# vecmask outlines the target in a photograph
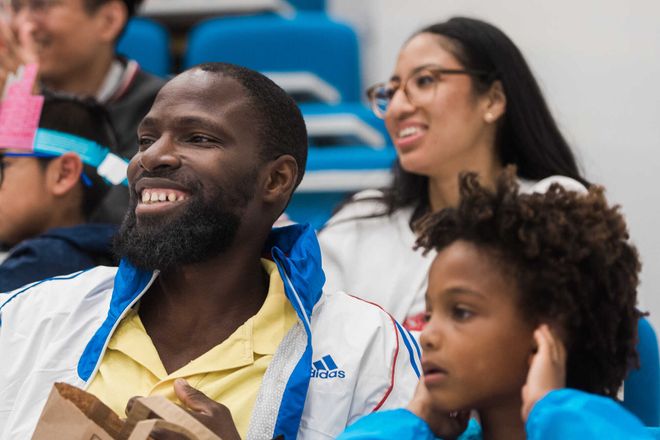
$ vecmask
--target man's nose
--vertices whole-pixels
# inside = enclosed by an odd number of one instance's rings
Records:
[[[143,151],[138,153],[138,163],[140,167],[147,171],[155,171],[168,168],[177,168],[180,164],[180,159],[174,143],[169,136],[162,136]]]

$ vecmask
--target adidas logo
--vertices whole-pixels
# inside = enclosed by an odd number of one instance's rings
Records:
[[[315,362],[313,362],[313,366],[311,372],[311,377],[314,378],[326,379],[335,378],[345,378],[345,371],[340,370],[330,355],[326,355],[319,360]]]

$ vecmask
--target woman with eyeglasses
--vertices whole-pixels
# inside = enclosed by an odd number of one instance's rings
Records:
[[[542,192],[556,181],[569,189],[583,189],[588,183],[581,175],[572,152],[552,117],[538,85],[520,51],[504,33],[491,24],[470,18],[457,17],[425,28],[413,35],[400,50],[394,71],[388,81],[369,88],[367,92],[373,111],[384,120],[398,154],[393,170],[393,183],[387,188],[358,193],[332,217],[320,234],[326,285],[331,290],[343,290],[379,304],[410,329],[419,330],[423,326],[424,302],[428,270],[435,255],[412,250],[418,234],[414,223],[425,214],[456,205],[459,196],[458,177],[462,171],[476,172],[487,187],[493,187],[497,177],[507,165],[515,164],[522,189],[531,192]]]

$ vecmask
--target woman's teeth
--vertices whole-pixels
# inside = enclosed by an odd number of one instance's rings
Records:
[[[406,127],[398,132],[397,137],[399,138],[403,138],[411,136],[416,134],[420,132],[420,128],[418,127]]]
[[[142,203],[147,204],[159,203],[166,202],[173,202],[185,200],[186,196],[182,194],[176,194],[175,192],[157,191],[143,190],[141,197]]]

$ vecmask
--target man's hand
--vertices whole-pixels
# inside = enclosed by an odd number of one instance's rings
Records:
[[[200,422],[217,435],[223,440],[240,440],[240,436],[237,431],[229,409],[225,406],[214,401],[198,390],[189,385],[184,379],[177,379],[174,383],[174,387],[175,393],[187,411]],[[158,429],[150,435],[155,440],[187,440],[186,436],[163,429]],[[129,413],[133,398],[128,404],[127,409]]]
[[[435,436],[448,440],[455,439],[466,430],[469,419],[469,411],[462,411],[454,413],[450,413],[437,409],[434,405],[430,394],[424,383],[422,378],[417,385],[414,396],[408,405],[407,409],[427,422]]]
[[[534,337],[538,347],[536,352],[533,356],[528,373],[526,383],[522,389],[522,397],[523,401],[522,410],[522,418],[525,423],[534,405],[548,393],[553,390],[565,387],[566,379],[566,350],[563,343],[556,335],[552,333],[548,325],[542,324],[534,331]]]

